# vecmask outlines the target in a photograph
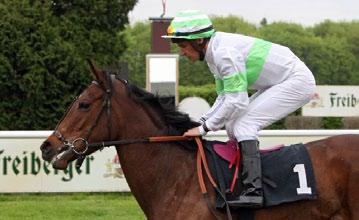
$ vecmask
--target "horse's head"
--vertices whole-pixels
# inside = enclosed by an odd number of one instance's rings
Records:
[[[124,80],[115,80],[106,72],[98,69],[90,62],[91,71],[94,77],[94,81],[80,94],[70,107],[51,135],[45,140],[41,146],[42,156],[44,160],[51,162],[53,167],[57,169],[66,169],[69,162],[78,159],[79,162],[83,161],[84,156],[88,155],[102,147],[95,144],[97,143],[112,140],[116,138],[126,138],[131,139],[162,135],[181,135],[190,128],[198,126],[198,123],[191,121],[188,115],[177,111],[172,107],[161,102],[157,96],[129,84]]]
[[[54,168],[59,169],[67,169],[68,163],[76,159],[83,159],[85,155],[91,154],[93,152],[98,149],[88,149],[88,143],[93,142],[107,140],[111,139],[111,127],[116,125],[116,122],[111,121],[111,104],[113,89],[111,76],[104,71],[97,69],[90,60],[90,65],[91,71],[94,77],[94,81],[89,85],[73,103],[58,124],[53,133],[45,140],[41,146],[42,155],[43,159],[51,163]]]

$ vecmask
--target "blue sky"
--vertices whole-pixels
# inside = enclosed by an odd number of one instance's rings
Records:
[[[269,23],[279,21],[292,22],[301,24],[305,26],[311,26],[327,19],[335,21],[348,21],[355,20],[359,21],[359,0],[166,0],[166,16],[171,17],[175,16],[177,11],[187,9],[196,9],[208,14],[221,16],[234,15],[239,16],[254,24],[258,24],[264,16]],[[162,0],[139,0],[133,11],[129,13],[130,22],[143,21],[148,20],[149,17],[159,17],[162,13]]]

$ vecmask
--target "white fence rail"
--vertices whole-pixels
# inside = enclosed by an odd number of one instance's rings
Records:
[[[95,153],[86,159],[80,172],[75,169],[73,164],[65,171],[59,171],[52,169],[51,165],[41,159],[41,153],[39,148],[42,142],[50,135],[52,131],[0,131],[0,193],[37,192],[82,192],[105,191],[129,191],[129,188],[124,177],[114,149],[110,148]],[[324,138],[329,136],[347,134],[359,134],[359,130],[265,130],[260,132],[260,138],[261,148],[266,148],[280,144],[293,144],[301,142],[307,142]],[[228,139],[225,131],[219,131],[217,132],[211,132],[205,137],[208,139],[225,141]]]

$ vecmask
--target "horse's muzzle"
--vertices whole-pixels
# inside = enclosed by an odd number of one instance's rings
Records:
[[[59,148],[60,149],[55,148],[50,141],[46,140],[47,141],[44,141],[40,148],[42,152],[42,157],[45,161],[50,162],[55,169],[65,170],[67,167],[69,162],[73,160],[75,158],[75,154],[74,152],[69,146],[65,145],[64,146]]]

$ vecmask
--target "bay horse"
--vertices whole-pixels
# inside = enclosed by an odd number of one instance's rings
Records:
[[[55,130],[41,145],[42,156],[44,160],[51,162],[55,169],[66,169],[69,162],[79,159],[79,155],[89,155],[99,148],[87,148],[88,143],[116,140],[133,139],[153,136],[182,135],[187,129],[199,125],[189,119],[188,115],[166,107],[160,103],[157,97],[122,80],[116,79],[98,68],[90,61],[90,67],[94,80],[73,103],[60,121]],[[207,219],[227,219],[226,214],[221,212],[215,213],[211,212],[201,194],[196,173],[196,162],[195,153],[185,147],[194,143],[171,142],[159,143],[141,143],[135,142],[116,147],[123,171],[131,191],[148,219]],[[305,144],[312,162],[317,184],[318,196],[316,200],[297,202],[256,210],[253,219],[289,219],[293,220],[314,219],[359,219],[359,135],[342,135],[312,142]],[[207,180],[210,202],[215,204],[215,193]],[[234,213],[234,218],[241,218]]]

